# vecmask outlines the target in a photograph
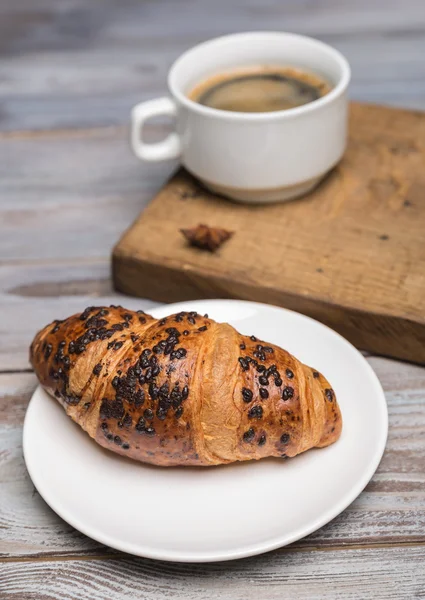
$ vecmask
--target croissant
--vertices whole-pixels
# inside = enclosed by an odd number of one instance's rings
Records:
[[[30,349],[30,359],[41,385],[59,401],[69,416],[103,447],[136,460],[163,466],[182,465],[208,466],[269,457],[292,457],[311,448],[328,446],[339,438],[342,426],[341,415],[334,392],[325,377],[279,347],[239,333],[231,326],[191,312],[181,312],[158,320],[141,311],[133,312],[118,306],[88,308],[82,313],[48,325],[35,336]]]

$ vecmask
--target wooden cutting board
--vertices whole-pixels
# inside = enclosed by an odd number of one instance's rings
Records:
[[[167,302],[201,298],[241,298],[283,306],[314,317],[338,331],[360,348],[390,356],[425,363],[425,114],[370,105],[353,104],[351,108],[349,145],[343,161],[312,194],[301,199],[279,204],[258,206],[237,204],[207,192],[186,172],[180,171],[166,184],[117,244],[113,253],[113,275],[116,288],[125,293]],[[215,254],[189,246],[179,230],[195,226],[200,223],[232,230],[234,234]]]

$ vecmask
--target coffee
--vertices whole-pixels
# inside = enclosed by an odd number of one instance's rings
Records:
[[[208,107],[220,110],[249,113],[270,112],[286,110],[312,102],[328,93],[331,89],[331,85],[323,78],[311,72],[305,71],[292,67],[266,66],[260,66],[236,70],[214,75],[196,85],[187,96],[195,102]]]

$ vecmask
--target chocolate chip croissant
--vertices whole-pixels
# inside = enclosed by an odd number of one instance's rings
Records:
[[[334,392],[324,376],[302,363],[283,349],[251,337],[240,335],[231,325],[218,323],[195,312],[183,312],[158,320],[142,312],[128,311],[119,306],[89,307],[82,313],[48,325],[35,336],[30,351],[30,360],[43,387],[60,402],[69,416],[103,447],[137,460],[163,466],[180,465],[206,466],[269,457],[292,457],[311,448],[328,446],[339,438],[342,425],[341,415]]]

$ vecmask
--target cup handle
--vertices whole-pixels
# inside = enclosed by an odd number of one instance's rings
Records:
[[[152,117],[162,115],[176,116],[177,112],[177,108],[175,102],[166,96],[158,99],[143,102],[134,106],[131,113],[131,142],[132,148],[136,156],[142,160],[153,162],[176,158],[181,155],[181,144],[179,136],[175,133],[170,134],[161,142],[148,144],[142,141],[143,131],[143,127],[146,120]]]

